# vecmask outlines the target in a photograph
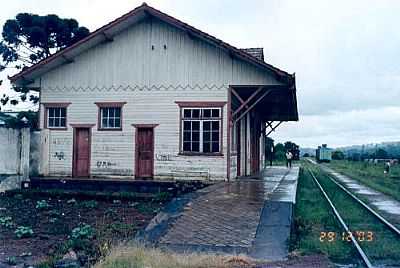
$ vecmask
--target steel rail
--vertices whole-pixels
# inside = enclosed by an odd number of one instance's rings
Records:
[[[375,216],[383,223],[389,227],[393,232],[400,236],[400,230],[397,228],[382,216],[357,197],[342,185],[333,178],[331,176],[327,176],[328,178],[338,186],[345,192],[354,199],[361,205],[371,213]]]
[[[327,171],[320,167],[323,171],[329,174],[327,177],[345,192],[355,200],[366,209],[376,217],[384,224],[388,227],[395,233],[400,236],[400,230],[381,215],[356,196],[344,186],[331,176],[331,173]],[[315,165],[317,165],[317,164],[309,161]]]
[[[315,182],[325,198],[328,202],[336,217],[337,218],[344,229],[344,230],[350,234],[352,234],[349,228],[339,213],[331,200],[321,185],[318,180],[313,173],[308,167],[307,169],[309,173],[310,173],[313,178],[314,182]],[[353,235],[350,235],[351,240],[353,244],[356,248],[363,261],[368,268],[372,268],[374,267],[371,263],[367,256]]]

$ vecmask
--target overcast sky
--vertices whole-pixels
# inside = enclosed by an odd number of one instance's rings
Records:
[[[147,0],[148,4],[182,20],[237,47],[264,47],[265,61],[291,73],[296,72],[300,122],[283,124],[272,136],[276,141],[292,140],[304,147],[314,147],[322,143],[327,143],[332,147],[355,144],[400,140],[400,15],[400,0],[266,0],[262,1],[206,0],[197,1],[183,0],[174,1],[162,0]],[[141,4],[144,1],[124,0],[67,0],[63,1],[51,0],[13,0],[3,4],[0,16],[0,25],[20,12],[27,12],[41,14],[56,14],[62,17],[73,17],[92,31]]]

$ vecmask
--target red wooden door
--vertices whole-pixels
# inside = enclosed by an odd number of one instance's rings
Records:
[[[250,134],[251,150],[250,155],[251,153],[251,175],[256,175],[259,171],[259,130],[256,118],[252,118],[250,122]]]
[[[153,177],[154,161],[154,137],[153,128],[137,128],[136,139],[136,154],[135,152],[136,158],[136,178],[149,178]]]
[[[90,128],[75,128],[74,146],[73,148],[74,152],[73,167],[73,177],[89,177],[90,163]]]

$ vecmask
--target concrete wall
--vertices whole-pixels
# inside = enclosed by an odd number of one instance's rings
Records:
[[[29,168],[29,173],[31,176],[35,176],[39,175],[40,164],[41,156],[41,148],[40,144],[41,138],[41,132],[39,131],[34,131],[30,133],[30,147]]]
[[[39,173],[40,149],[41,149],[40,142],[40,131],[32,132],[27,128],[20,129],[0,128],[0,175],[21,175],[28,178],[29,174],[34,175]]]
[[[26,128],[22,129],[0,128],[0,192],[20,187],[20,181],[29,179],[30,164],[29,166],[30,159],[31,135],[30,130]],[[35,152],[36,148],[31,151]]]
[[[19,157],[20,131],[15,129],[3,128],[0,127],[0,174],[19,174]]]

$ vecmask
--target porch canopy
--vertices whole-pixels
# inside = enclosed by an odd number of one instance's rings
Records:
[[[270,129],[266,134],[267,136],[284,121],[298,121],[298,114],[296,96],[296,91],[294,75],[293,76],[293,80],[288,83],[280,85],[234,85],[230,86],[231,98],[231,121],[235,123],[250,113],[258,118],[262,122],[266,129]]]

